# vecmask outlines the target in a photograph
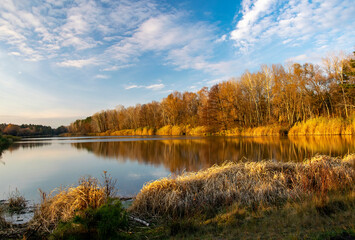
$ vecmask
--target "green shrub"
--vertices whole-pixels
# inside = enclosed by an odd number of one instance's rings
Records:
[[[110,200],[109,202],[103,205],[97,209],[90,208],[83,211],[83,213],[76,215],[72,220],[68,222],[64,222],[60,223],[53,233],[52,236],[53,239],[86,239],[87,235],[92,239],[121,239],[125,237],[120,230],[126,229],[128,225],[128,219],[126,210],[123,208],[122,203],[118,200]]]

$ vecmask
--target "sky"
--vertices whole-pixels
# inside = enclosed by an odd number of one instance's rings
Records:
[[[66,125],[79,118],[84,118],[102,110],[113,109],[119,105],[126,107],[160,100],[173,91],[196,91],[205,86],[209,87],[219,82],[240,76],[245,70],[255,71],[263,64],[284,63],[292,61],[302,63],[306,62],[321,63],[321,59],[328,54],[340,51],[350,53],[355,50],[355,5],[353,0],[246,0],[239,1],[222,0],[136,0],[1,0],[0,9],[0,122],[20,124],[25,123],[43,124],[55,127]]]

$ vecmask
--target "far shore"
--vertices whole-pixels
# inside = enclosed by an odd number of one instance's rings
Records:
[[[288,136],[316,136],[339,135],[355,135],[355,118],[352,120],[346,120],[339,118],[328,118],[320,117],[318,118],[310,119],[304,122],[299,122],[290,128],[278,125],[270,125],[251,128],[236,128],[215,132],[210,131],[207,126],[200,126],[194,127],[182,125],[167,125],[158,129],[151,127],[146,127],[134,129],[112,130],[108,130],[104,132],[94,133],[89,133],[79,132],[75,133],[71,132],[62,134],[61,136],[84,136],[82,135],[91,136]]]

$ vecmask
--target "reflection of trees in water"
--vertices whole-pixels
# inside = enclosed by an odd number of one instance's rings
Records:
[[[53,143],[47,142],[26,142],[24,143],[15,143],[11,145],[8,149],[10,152],[13,151],[20,149],[20,148],[24,149],[31,148],[29,149],[36,148],[50,145]]]
[[[30,149],[34,148],[41,147],[48,145],[51,145],[51,143],[44,143],[32,142],[30,143],[16,143],[12,144],[9,148],[4,151],[8,151],[10,152],[18,150],[21,148],[24,149],[30,148]],[[4,153],[0,151],[0,164],[6,165],[4,164],[6,163],[2,160],[2,153]]]
[[[301,149],[304,149],[308,151],[313,154],[319,153],[321,154],[325,154],[333,156],[338,156],[346,154],[355,152],[355,141],[354,137],[348,135],[342,136],[337,135],[335,136],[309,136],[305,137],[289,136],[290,141],[296,145]]]
[[[216,137],[196,139],[182,139],[130,141],[112,142],[98,142],[72,143],[73,146],[79,149],[85,149],[100,157],[110,158],[114,158],[120,161],[132,160],[141,163],[147,163],[155,165],[163,165],[173,173],[177,173],[184,170],[189,171],[194,171],[212,166],[214,164],[220,164],[227,160],[238,161],[244,157],[250,160],[257,161],[267,159],[272,159],[280,161],[301,161],[312,156],[317,153],[323,154],[340,155],[350,152],[354,152],[354,143],[350,139],[338,136],[333,136],[330,141],[328,138],[321,138],[310,140],[310,138],[299,138],[298,140],[285,138],[230,138]]]

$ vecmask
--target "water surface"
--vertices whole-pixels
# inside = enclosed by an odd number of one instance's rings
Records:
[[[254,138],[222,137],[84,137],[56,138],[28,138],[16,143],[2,154],[0,161],[0,199],[6,199],[9,193],[17,188],[27,198],[35,201],[39,200],[38,188],[49,191],[61,185],[65,186],[75,183],[81,176],[88,175],[100,178],[103,171],[107,171],[118,180],[119,195],[128,196],[137,194],[142,187],[144,183],[174,174],[178,174],[184,171],[195,171],[228,161],[239,161],[243,160],[258,161],[268,159],[279,161],[302,161],[317,154],[325,154],[335,156],[339,156],[355,152],[355,142],[353,137],[331,136],[333,137],[286,137],[282,138],[258,137]]]

